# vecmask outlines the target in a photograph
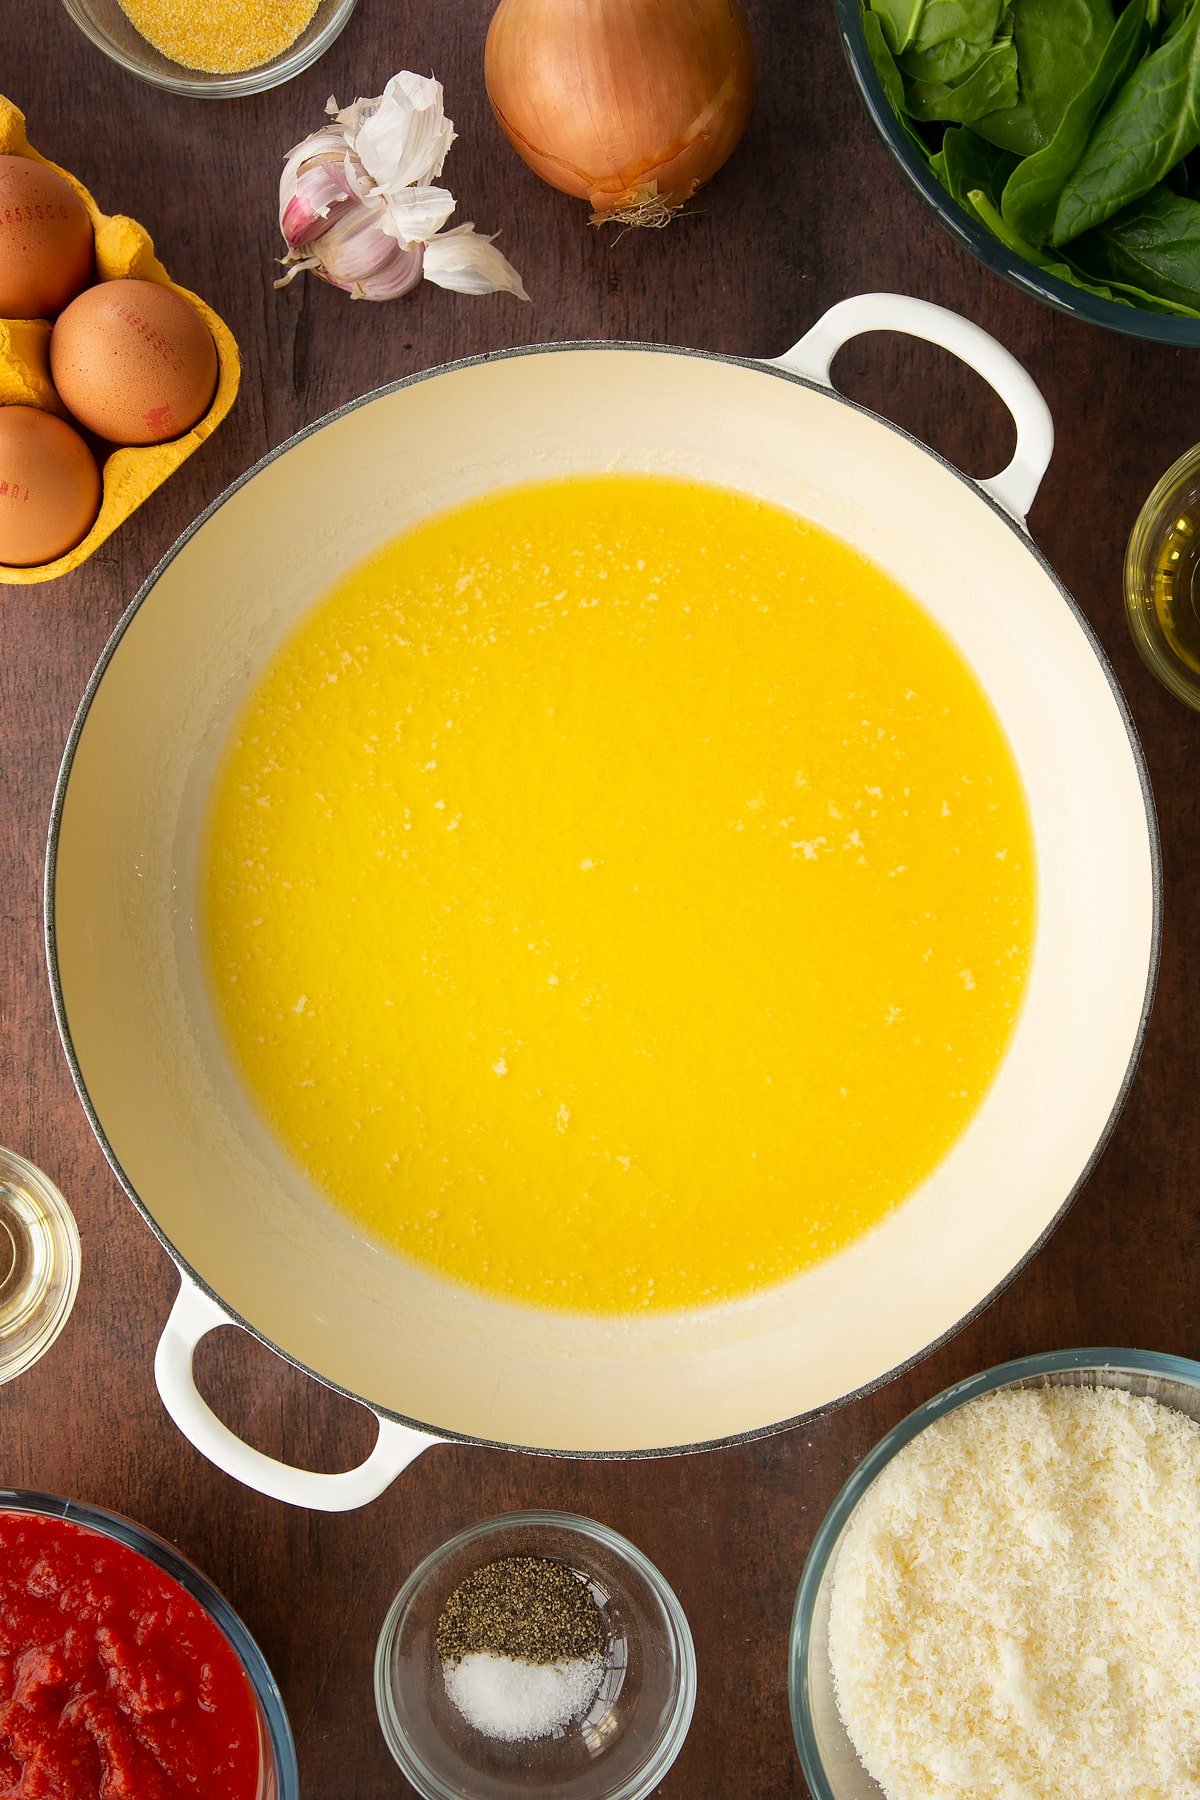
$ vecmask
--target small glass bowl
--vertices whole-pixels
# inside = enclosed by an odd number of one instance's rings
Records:
[[[219,1590],[175,1548],[147,1528],[103,1508],[51,1495],[0,1488],[0,1513],[27,1513],[57,1519],[91,1530],[130,1549],[163,1572],[203,1608],[235,1653],[255,1698],[260,1742],[260,1768],[257,1800],[300,1800],[300,1783],[293,1738],[281,1694],[257,1643]]]
[[[232,73],[212,73],[190,69],[169,59],[146,40],[130,21],[117,0],[61,0],[77,27],[116,63],[143,81],[178,94],[215,98],[231,98],[263,92],[288,81],[313,64],[340,35],[354,9],[357,0],[320,0],[313,18],[296,40],[276,57],[253,68]]]
[[[28,1370],[51,1346],[65,1325],[75,1302],[80,1275],[81,1247],[75,1220],[64,1197],[43,1173],[18,1154],[0,1148],[0,1384]]]
[[[944,1390],[903,1419],[868,1453],[837,1496],[816,1535],[804,1567],[793,1614],[789,1651],[789,1699],[796,1747],[813,1800],[883,1800],[883,1788],[863,1769],[839,1715],[829,1656],[828,1631],[833,1572],[841,1542],[860,1501],[894,1456],[926,1427],[959,1406],[1001,1388],[1105,1385],[1148,1396],[1200,1422],[1200,1363],[1167,1354],[1122,1349],[1088,1348],[1028,1356],[987,1370]]]
[[[1183,455],[1158,481],[1136,520],[1127,545],[1124,566],[1124,590],[1127,615],[1133,639],[1144,661],[1156,676],[1177,697],[1200,711],[1200,653],[1192,658],[1173,640],[1167,624],[1170,606],[1188,608],[1189,635],[1200,648],[1200,470],[1199,445]],[[1184,572],[1178,593],[1171,593],[1164,570],[1177,563]]]
[[[406,1581],[391,1606],[380,1635],[375,1662],[376,1705],[383,1734],[400,1769],[425,1800],[510,1800],[537,1790],[563,1800],[645,1800],[664,1778],[686,1739],[696,1699],[696,1667],[691,1633],[679,1602],[659,1572],[632,1544],[594,1520],[553,1512],[529,1511],[495,1517],[460,1532],[429,1555]],[[436,1648],[437,1623],[452,1592],[474,1569],[513,1555],[549,1558],[565,1563],[585,1581],[611,1632],[606,1667],[594,1704],[583,1718],[554,1736],[512,1744],[479,1734],[457,1712],[446,1693]]]

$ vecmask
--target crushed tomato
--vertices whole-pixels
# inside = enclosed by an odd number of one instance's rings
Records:
[[[48,1516],[0,1511],[0,1800],[257,1800],[261,1757],[255,1698],[237,1655],[201,1605],[145,1557],[96,1531]]]

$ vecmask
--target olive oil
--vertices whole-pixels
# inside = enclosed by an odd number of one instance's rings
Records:
[[[1200,504],[1193,510],[1180,512],[1167,529],[1159,546],[1152,578],[1153,605],[1157,621],[1167,645],[1184,668],[1200,682]]]
[[[0,1150],[0,1383],[24,1371],[48,1349],[64,1325],[73,1305],[79,1278],[80,1246],[75,1222],[63,1197],[41,1172],[12,1152]]]
[[[1125,555],[1124,587],[1127,616],[1134,642],[1144,661],[1162,683],[1182,701],[1200,709],[1200,449],[1191,449],[1165,472],[1145,502],[1131,532]]]

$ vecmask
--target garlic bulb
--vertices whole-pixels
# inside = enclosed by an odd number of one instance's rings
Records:
[[[275,285],[281,288],[306,269],[358,299],[387,300],[409,292],[424,277],[440,286],[465,293],[507,292],[528,301],[521,278],[486,235],[476,233],[472,223],[444,230],[457,204],[448,190],[435,184],[456,134],[444,112],[441,83],[403,71],[392,77],[380,98],[358,100],[342,110],[332,98],[326,109],[332,121],[297,145],[288,156],[281,179],[279,223],[289,250],[282,263],[287,272]]]

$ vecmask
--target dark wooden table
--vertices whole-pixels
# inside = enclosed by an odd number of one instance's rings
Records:
[[[0,1394],[0,1483],[57,1491],[125,1511],[176,1542],[223,1587],[261,1643],[280,1681],[294,1726],[307,1800],[380,1800],[406,1791],[376,1728],[370,1685],[374,1641],[391,1596],[416,1561],[458,1527],[494,1512],[530,1505],[583,1511],[627,1534],[662,1568],[686,1607],[698,1647],[700,1700],[686,1749],[660,1791],[679,1800],[805,1793],[787,1720],[787,1623],[804,1554],[826,1506],[858,1457],[909,1408],[953,1379],[1017,1353],[1081,1344],[1134,1345],[1200,1355],[1200,1248],[1194,1173],[1200,1164],[1200,721],[1158,687],[1136,657],[1121,612],[1122,546],[1141,501],[1161,471],[1200,434],[1195,357],[1080,326],[1013,292],[955,248],[903,183],[858,107],[826,0],[747,0],[763,72],[755,119],[734,161],[671,230],[614,236],[589,229],[583,207],[547,190],[512,156],[487,110],[480,73],[488,0],[366,0],[321,65],[265,97],[218,103],[171,98],[126,76],[84,41],[55,0],[0,7],[0,87],[25,110],[35,146],[81,175],[105,207],[143,220],[175,277],[207,296],[234,328],[245,360],[241,399],[216,436],[77,573],[53,585],[0,589],[0,1135],[59,1181],[79,1217],[86,1260],[78,1304],[63,1338],[36,1368]],[[77,1104],[54,1029],[42,951],[40,888],[46,823],[62,745],[86,677],[123,607],[179,531],[238,474],[298,427],[378,384],[454,357],[527,341],[584,337],[646,339],[741,353],[779,354],[834,300],[874,287],[919,294],[963,311],[1007,344],[1044,388],[1058,428],[1058,448],[1031,521],[1034,535],[1095,626],[1122,680],[1147,751],[1162,827],[1167,912],[1160,985],[1141,1066],[1114,1138],[1064,1225],[997,1303],[939,1353],[877,1394],[807,1427],[732,1451],[648,1464],[583,1464],[447,1447],[432,1450],[373,1507],[351,1516],[304,1515],[243,1491],[200,1459],[174,1429],[155,1396],[151,1359],[178,1277],[111,1177]],[[326,97],[375,93],[404,66],[439,75],[460,137],[446,173],[464,216],[502,236],[535,301],[460,298],[427,285],[392,305],[356,304],[308,279],[275,293],[276,187],[281,154],[320,122]],[[341,1468],[363,1456],[373,1433],[367,1417],[230,1330],[206,1345],[201,1375],[214,1405],[258,1446],[312,1467]],[[1011,427],[982,382],[937,350],[880,335],[840,358],[839,383],[981,476],[1006,460]]]

